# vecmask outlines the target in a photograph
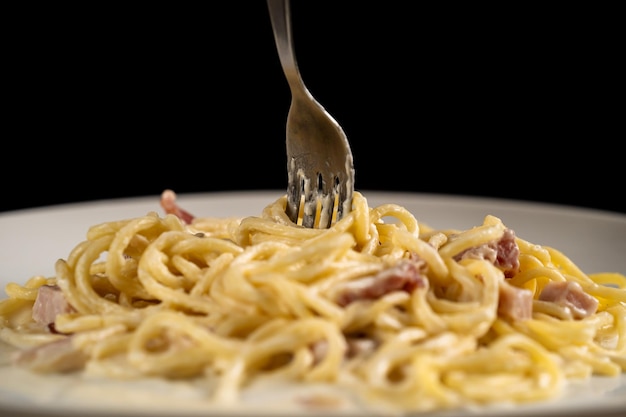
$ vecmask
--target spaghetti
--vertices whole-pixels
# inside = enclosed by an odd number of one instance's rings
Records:
[[[160,377],[206,379],[208,397],[217,404],[236,402],[245,388],[257,380],[305,384],[327,384],[347,390],[364,405],[403,412],[424,411],[503,401],[522,402],[538,401],[558,396],[568,380],[589,378],[593,375],[618,376],[626,370],[626,276],[619,273],[585,274],[560,251],[522,240],[498,218],[487,214],[482,224],[467,230],[436,230],[422,223],[403,207],[392,203],[370,208],[363,194],[355,192],[352,212],[328,229],[308,229],[292,223],[285,214],[286,196],[270,203],[259,216],[240,218],[209,218],[174,215],[175,205],[164,217],[152,212],[140,217],[94,225],[66,259],[57,260],[55,277],[35,276],[22,285],[6,285],[7,298],[0,302],[0,339],[16,348],[14,364],[39,372],[80,372],[113,378]]]

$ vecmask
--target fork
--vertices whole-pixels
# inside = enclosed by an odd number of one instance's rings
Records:
[[[290,88],[292,99],[287,118],[286,133],[287,167],[288,177],[287,200],[285,211],[290,220],[307,228],[328,228],[348,214],[352,209],[355,173],[352,153],[345,133],[337,122],[311,94],[305,85],[300,74],[294,51],[289,0],[267,0],[275,41],[282,68]]]

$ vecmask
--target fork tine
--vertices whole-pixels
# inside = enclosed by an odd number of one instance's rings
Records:
[[[286,212],[289,218],[296,224],[302,219],[301,225],[308,228],[329,228],[335,219],[339,219],[342,216],[337,211],[337,216],[333,217],[342,185],[338,177],[334,177],[332,181],[327,182],[321,173],[318,173],[314,184],[306,177],[302,171],[298,171],[295,179],[291,178],[289,182]],[[340,195],[348,195],[344,188]],[[290,176],[293,171],[289,170]],[[340,203],[339,207],[343,207]]]
[[[301,216],[302,218],[302,226],[310,228],[329,228],[336,221],[340,220],[347,213],[351,211],[352,190],[349,182],[340,180],[339,176],[334,176],[332,181],[325,181],[323,176],[318,172],[316,185],[312,187],[308,179],[302,178],[300,191],[304,193]]]
[[[337,221],[341,220],[343,217],[352,211],[353,185],[353,173],[350,178],[339,180],[337,186],[338,190],[338,194],[337,215],[336,217]]]
[[[337,193],[336,192],[336,186],[337,178],[335,177],[330,181],[325,181],[322,175],[318,173],[318,189],[317,204],[319,204],[318,228],[329,228],[333,221],[333,215]]]
[[[311,193],[307,193],[304,200],[302,220],[302,226],[309,228],[313,228],[315,225],[315,221],[317,209],[317,205],[318,199]]]
[[[301,225],[308,228],[328,228],[335,222],[340,220],[352,210],[352,202],[353,190],[350,182],[352,178],[345,181],[338,177],[334,177],[331,188],[323,179],[322,175],[318,173],[318,181],[313,187],[308,179],[300,171],[295,179],[290,179],[287,196],[286,213],[293,222],[297,224],[302,220]]]
[[[291,160],[290,163],[290,167],[288,170],[288,183],[287,202],[285,211],[290,220],[297,224],[299,218],[300,208],[302,200],[302,194],[301,192],[304,188],[304,179],[300,173],[294,176],[294,172],[296,172],[295,161]]]

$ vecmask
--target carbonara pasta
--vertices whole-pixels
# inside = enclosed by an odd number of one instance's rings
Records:
[[[150,377],[206,380],[207,397],[217,405],[237,402],[242,392],[255,381],[332,385],[351,393],[363,407],[408,412],[436,410],[502,401],[531,402],[557,397],[569,380],[601,375],[614,378],[626,370],[626,276],[620,273],[585,274],[560,250],[527,242],[496,217],[487,214],[482,223],[468,230],[436,230],[417,220],[406,208],[392,203],[370,208],[364,195],[356,191],[351,213],[328,229],[308,229],[292,223],[285,214],[286,196],[269,203],[260,215],[242,218],[192,217],[169,198],[164,216],[152,211],[144,216],[94,225],[65,259],[57,260],[53,277],[35,276],[23,284],[10,283],[5,289],[7,297],[0,302],[0,339],[16,348],[12,363],[40,373],[80,372],[112,378]]]

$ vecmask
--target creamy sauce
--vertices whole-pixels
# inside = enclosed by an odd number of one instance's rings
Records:
[[[138,380],[122,380],[90,376],[84,373],[60,374],[39,374],[9,365],[9,354],[13,350],[0,342],[0,416],[10,409],[43,413],[47,411],[71,413],[101,412],[112,413],[118,416],[153,415],[191,416],[224,415],[253,415],[266,414],[278,416],[295,414],[302,416],[323,414],[327,416],[339,415],[357,415],[358,408],[347,394],[325,385],[304,386],[267,384],[256,384],[242,392],[241,398],[229,404],[218,404],[210,399],[202,381],[169,381],[159,378],[146,378]]]
[[[6,415],[14,410],[27,413],[25,417],[46,416],[48,412],[61,413],[67,417],[99,413],[114,414],[118,417],[159,416],[183,417],[250,416],[268,415],[275,416],[366,416],[381,416],[390,417],[402,415],[387,408],[374,410],[363,407],[346,392],[335,386],[258,383],[246,389],[238,400],[228,404],[218,404],[211,400],[207,394],[206,382],[185,380],[181,381],[169,381],[159,378],[146,378],[139,380],[123,380],[91,376],[84,373],[42,375],[9,365],[9,355],[13,349],[0,342],[0,415]],[[547,402],[527,405],[501,404],[486,408],[471,407],[434,414],[439,416],[454,417],[481,415],[503,416],[511,413],[517,415],[523,410],[529,415],[544,412],[551,412],[560,415],[586,410],[595,412],[608,411],[626,411],[626,376],[614,378],[593,377],[591,381],[573,382],[568,386],[564,397]]]

